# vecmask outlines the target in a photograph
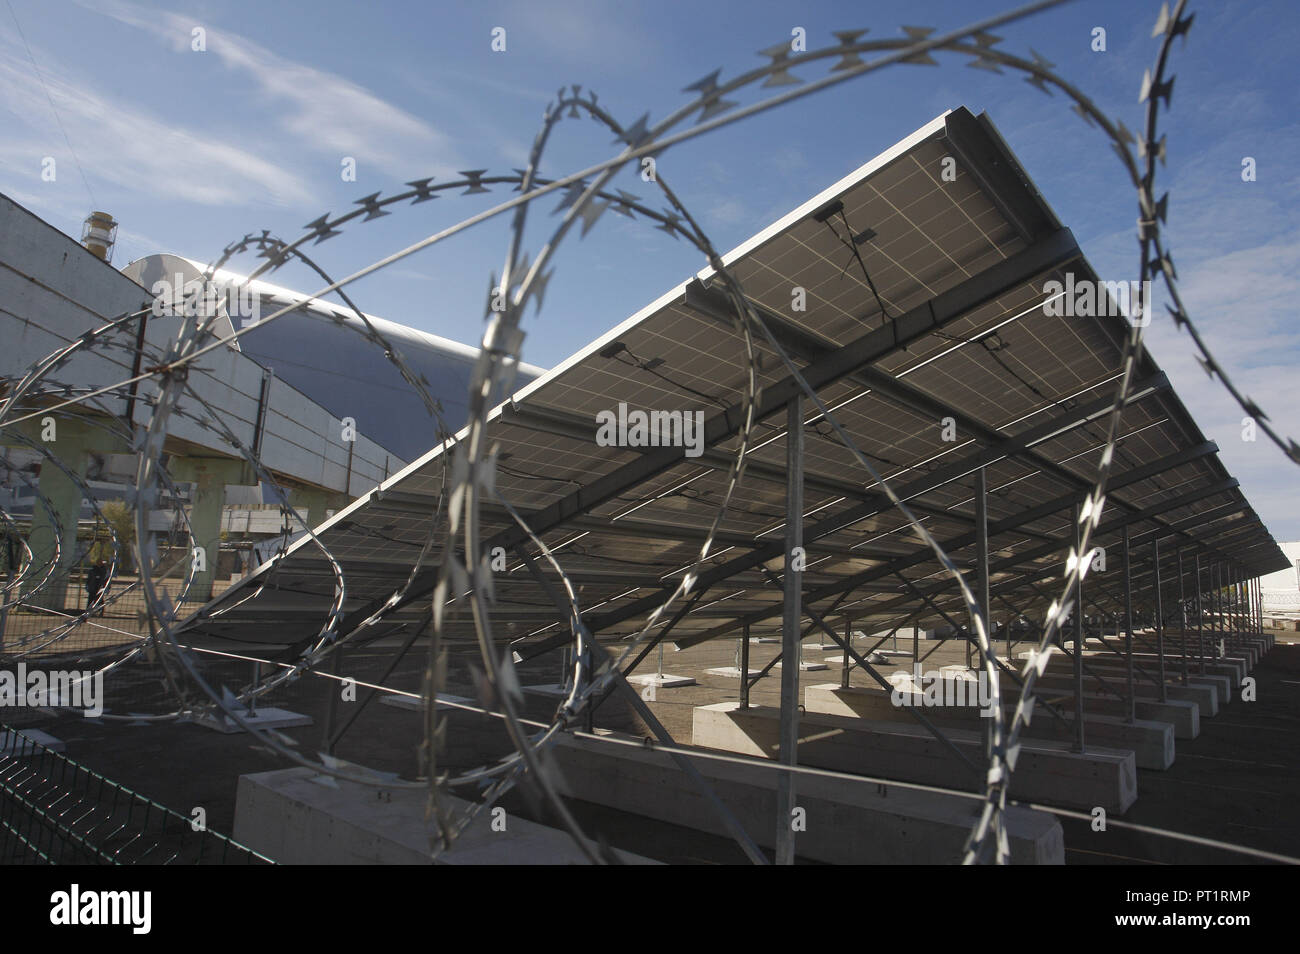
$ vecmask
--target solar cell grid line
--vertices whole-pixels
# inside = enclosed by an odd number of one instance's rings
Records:
[[[1078,254],[1072,238],[1065,231],[1001,264],[1006,267],[993,278],[994,268],[981,275],[962,299],[955,289],[945,293],[924,309],[914,309],[884,329],[868,332],[846,347],[805,368],[805,376],[815,388],[838,379],[862,365],[922,337],[980,301],[987,300],[997,289],[1021,281],[1026,273],[1035,273],[1054,259]],[[545,532],[571,515],[591,509],[624,487],[635,484],[676,463],[679,455],[670,451],[647,454],[532,516],[530,523],[538,532]],[[789,376],[765,391],[758,412],[759,420],[776,413],[798,389]],[[705,424],[705,444],[713,444],[733,435],[741,422],[736,408],[708,419]],[[493,538],[489,544],[510,547],[515,534],[508,532]]]
[[[941,421],[946,416],[953,418],[963,433],[972,433],[986,445],[1002,439],[1004,435],[967,415],[951,402],[945,403],[880,371],[866,366],[850,377],[875,392],[887,394],[901,406],[918,412],[928,419]],[[790,328],[783,316],[764,309],[760,308],[768,324],[779,329],[785,328],[783,344],[791,348],[793,354],[806,359],[813,359],[831,349],[812,335]],[[691,303],[693,293],[697,310],[720,316],[722,307],[707,297],[709,293],[692,284],[687,287],[687,303]],[[1027,449],[1023,452],[1038,464],[1081,485],[1085,485],[1088,479],[1068,474],[1050,459]]]

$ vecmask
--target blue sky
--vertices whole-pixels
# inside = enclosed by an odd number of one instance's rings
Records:
[[[763,62],[755,53],[806,29],[811,48],[830,42],[832,30],[870,27],[874,36],[897,36],[901,24],[952,28],[1011,8],[1008,0],[929,3],[655,2],[291,3],[93,0],[9,0],[0,14],[0,190],[72,235],[93,206],[121,221],[115,264],[162,250],[208,262],[243,233],[265,229],[291,240],[311,219],[412,179],[482,168],[503,173],[522,164],[546,104],[562,84],[580,83],[627,124],[647,111],[656,120],[687,101],[682,89],[718,67],[727,78]],[[1294,319],[1300,272],[1300,135],[1296,59],[1300,22],[1293,3],[1198,3],[1189,42],[1175,44],[1173,114],[1167,121],[1169,160],[1159,182],[1172,193],[1168,235],[1191,312],[1234,380],[1263,406],[1283,433],[1298,436],[1300,333]],[[1065,108],[1014,76],[992,76],[939,53],[940,67],[895,66],[681,145],[660,158],[660,170],[722,250],[732,247],[949,107],[988,111],[1041,190],[1104,277],[1129,277],[1135,267],[1135,201],[1106,142]],[[688,246],[642,224],[608,214],[585,239],[564,246],[541,315],[526,318],[525,360],[552,366],[704,264]],[[1071,3],[998,31],[1008,52],[1038,51],[1112,116],[1139,129],[1138,87],[1157,45],[1150,37],[1159,2]],[[477,343],[489,273],[500,268],[507,234],[503,217],[359,282],[350,292],[364,310],[468,343]],[[1241,440],[1241,412],[1195,363],[1188,339],[1158,316],[1148,338],[1151,349],[1277,539],[1300,539],[1299,473],[1270,442]],[[311,251],[331,274],[342,275],[500,200],[501,193],[427,202],[349,230]],[[543,173],[557,176],[613,154],[609,136],[586,119],[561,122]],[[309,292],[319,283],[288,266],[271,280]],[[628,169],[615,184],[653,201],[656,197]],[[357,159],[357,182],[341,181],[343,156]],[[1097,25],[1107,29],[1106,53],[1089,48]],[[1244,156],[1256,159],[1257,181],[1240,180]],[[491,50],[491,30],[506,29],[506,52]],[[40,178],[46,155],[58,161],[55,182]],[[191,50],[193,28],[206,30],[206,52]]]

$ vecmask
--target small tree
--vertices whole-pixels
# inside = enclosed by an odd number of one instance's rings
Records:
[[[132,546],[135,540],[135,523],[133,511],[123,501],[113,500],[102,505],[100,509],[106,522],[116,536],[118,545],[118,572],[130,572],[133,564],[131,553]],[[112,535],[106,529],[97,534],[97,538],[90,550],[89,557],[92,563],[102,559],[107,561],[112,559],[113,553]]]

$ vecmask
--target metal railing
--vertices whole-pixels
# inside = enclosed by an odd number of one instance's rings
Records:
[[[0,724],[0,805],[0,864],[83,864],[100,865],[157,864],[274,864],[271,860],[196,822],[95,772],[7,726]]]

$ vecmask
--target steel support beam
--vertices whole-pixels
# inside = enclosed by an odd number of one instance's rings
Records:
[[[1152,553],[1154,580],[1155,620],[1158,664],[1159,690],[1159,701],[1163,703],[1167,701],[1164,640],[1165,625],[1163,611],[1162,593],[1161,586],[1159,542],[1158,538],[1152,542]]]
[[[1085,736],[1083,682],[1083,661],[1084,641],[1083,622],[1084,608],[1082,582],[1083,575],[1081,571],[1076,578],[1075,589],[1075,604],[1073,612],[1074,646],[1073,672],[1074,676],[1074,709],[1075,733],[1074,750],[1081,753],[1085,751]],[[1081,522],[1082,506],[1076,502],[1073,511],[1073,550],[1080,563],[1084,558],[1081,550],[1082,542],[1080,526]]]
[[[1204,589],[1202,579],[1202,571],[1200,553],[1194,554],[1196,579],[1195,590],[1195,605],[1197,621],[1198,655],[1200,675],[1206,675],[1204,648],[1204,613],[1202,596]]]
[[[779,723],[779,762],[792,767],[797,765],[800,667],[802,571],[805,559],[803,547],[803,474],[804,452],[803,399],[797,394],[788,403],[786,428],[787,478],[784,573],[783,584],[782,666]],[[795,780],[793,772],[782,772],[778,780],[777,803],[776,864],[792,866],[795,856],[795,835],[793,814],[795,807]]]
[[[1133,617],[1131,551],[1129,528],[1127,523],[1123,530],[1123,560],[1125,639],[1126,671],[1126,719],[1131,725],[1135,720],[1135,690],[1133,648],[1133,638],[1134,624]]]
[[[1188,671],[1189,641],[1187,603],[1185,592],[1185,578],[1184,571],[1183,550],[1179,549],[1177,553],[1178,591],[1180,622],[1181,668],[1181,681],[1185,687],[1188,683]]]
[[[976,473],[975,488],[975,516],[977,583],[976,597],[978,604],[982,623],[991,645],[991,614],[989,584],[988,521],[987,502],[987,475],[985,467],[981,467]],[[971,668],[971,641],[967,642],[967,669]]]
[[[811,589],[805,595],[805,604],[812,604],[834,596],[844,594],[889,575],[896,575],[902,569],[934,558],[928,547],[912,556],[838,580],[833,583]],[[1174,510],[1237,485],[1236,479],[1229,479],[1147,508],[1147,513],[1117,515],[1098,527],[1095,536],[1101,537],[1148,518],[1148,514]],[[755,624],[780,614],[767,608],[736,616],[736,621],[675,641],[680,649],[728,634],[746,620]],[[990,575],[1013,570],[1031,561],[1059,552],[1061,544],[1047,543],[990,565]],[[974,533],[941,542],[941,546],[950,553],[974,543]],[[1027,516],[1023,512],[990,525],[990,536],[1012,527]],[[1070,498],[1076,501],[1078,496],[1050,502],[1033,510],[1050,514],[1070,505]],[[874,611],[882,613],[907,600],[902,597],[872,607]]]

